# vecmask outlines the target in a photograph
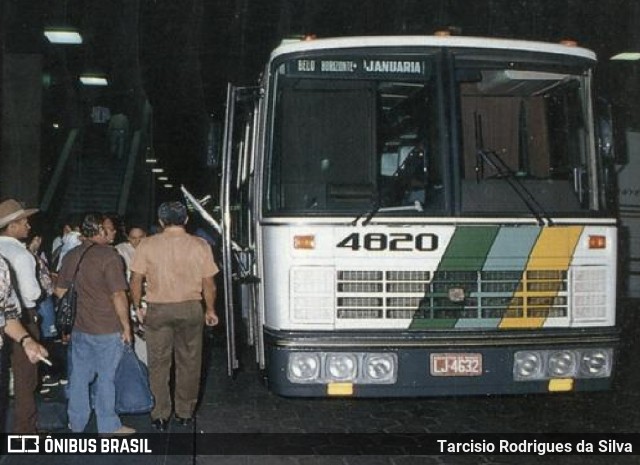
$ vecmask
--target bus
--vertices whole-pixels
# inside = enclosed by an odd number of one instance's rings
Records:
[[[621,230],[620,235],[622,244],[620,252],[621,261],[620,266],[623,272],[624,281],[622,285],[625,297],[633,299],[640,298],[640,189],[637,184],[640,174],[640,157],[636,154],[640,153],[640,131],[628,129],[624,134],[625,138],[624,145],[628,155],[618,174],[618,206]]]
[[[228,88],[221,167],[220,207],[229,375],[237,370],[240,331],[273,393],[295,397],[385,397],[539,393],[604,390],[610,388],[621,334],[616,323],[617,239],[615,167],[610,141],[599,129],[611,122],[597,115],[593,89],[594,52],[570,42],[556,43],[440,35],[429,36],[353,37],[285,41],[272,52],[257,86]]]

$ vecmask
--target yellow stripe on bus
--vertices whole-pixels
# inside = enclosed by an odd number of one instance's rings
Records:
[[[525,271],[544,270],[550,270],[567,271],[571,262],[578,241],[583,231],[583,226],[571,226],[567,227],[544,227],[531,252]],[[524,317],[507,317],[502,319],[499,328],[503,329],[522,328],[541,328],[547,319],[543,317]],[[524,289],[516,294],[526,300],[526,296],[532,294]],[[515,312],[511,307],[508,311]]]

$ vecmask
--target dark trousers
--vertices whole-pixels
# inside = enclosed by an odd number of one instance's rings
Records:
[[[149,303],[145,321],[145,331],[147,346],[150,387],[155,398],[155,406],[151,413],[151,419],[167,419],[171,416],[172,402],[169,383],[173,356],[175,361],[175,387],[173,403],[175,415],[186,419],[193,415],[196,407],[200,385],[202,346],[202,337],[204,321],[204,314],[202,305],[198,300],[178,303],[158,304]]]
[[[12,432],[15,434],[34,434],[37,430],[37,409],[35,399],[35,392],[38,385],[38,368],[36,364],[32,364],[27,357],[21,345],[18,342],[12,341],[11,364],[13,370],[14,382],[14,397],[13,420]],[[39,328],[37,320],[37,314],[35,309],[27,309],[23,311],[22,322],[29,333],[35,340],[39,340]]]

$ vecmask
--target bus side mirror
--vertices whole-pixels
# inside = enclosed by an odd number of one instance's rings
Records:
[[[614,127],[611,104],[605,100],[599,99],[596,103],[596,145],[601,157],[611,163],[621,165],[627,163],[623,155],[623,151],[616,150]]]

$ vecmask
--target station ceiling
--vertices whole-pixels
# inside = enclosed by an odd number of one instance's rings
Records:
[[[1,7],[4,53],[42,53],[50,117],[71,102],[81,106],[87,100],[109,107],[113,112],[129,112],[136,96],[145,95],[153,105],[157,153],[187,177],[195,175],[189,161],[201,154],[211,118],[221,118],[226,83],[253,84],[272,49],[284,37],[308,33],[321,37],[353,35],[428,34],[446,27],[456,34],[555,41],[570,38],[595,51],[605,64],[612,54],[633,47],[640,48],[640,8],[636,0],[367,0],[266,0],[58,0],[51,2],[4,0]],[[83,45],[64,47],[48,43],[41,32],[48,26],[72,26],[82,33]],[[79,74],[89,69],[104,72],[109,76],[110,86],[100,94],[83,92],[76,81]],[[73,112],[66,112],[73,125]]]

